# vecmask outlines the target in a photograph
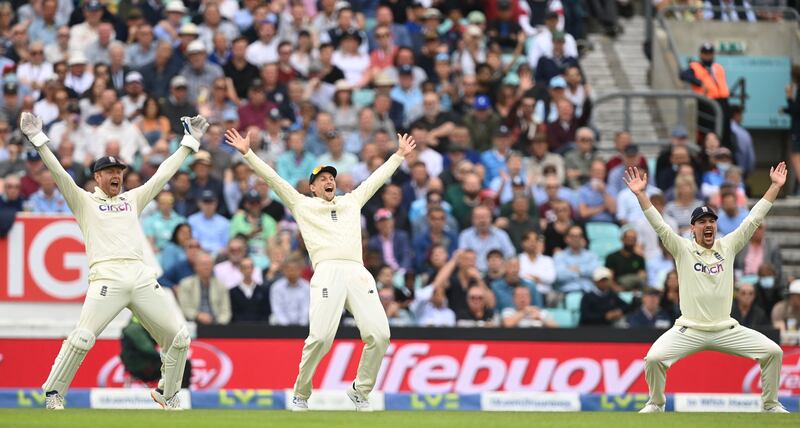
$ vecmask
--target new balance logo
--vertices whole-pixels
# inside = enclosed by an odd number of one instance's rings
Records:
[[[327,288],[323,288],[322,293],[322,297],[324,298],[328,298],[328,290]]]
[[[105,285],[101,287],[100,294],[102,296],[106,296],[107,294],[107,285],[106,287]]]
[[[337,213],[334,209],[330,214],[331,216],[332,221],[337,222],[338,222]]]

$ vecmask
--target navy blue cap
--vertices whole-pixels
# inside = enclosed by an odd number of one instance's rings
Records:
[[[249,191],[243,195],[243,202],[247,203],[250,202],[261,202],[261,195],[255,190],[251,190]]]
[[[39,161],[42,159],[41,158],[38,152],[38,151],[33,150],[35,151],[28,151],[26,154],[26,158],[25,156],[26,161]]]
[[[94,11],[102,10],[103,6],[101,2],[96,0],[93,0],[89,1],[84,4],[84,8],[87,10]]]
[[[403,64],[398,67],[398,74],[403,75],[408,75],[413,74],[413,66],[408,64]]]
[[[207,202],[216,202],[218,199],[216,193],[212,190],[208,189],[201,191],[200,197],[200,201]]]
[[[124,169],[128,167],[117,157],[113,156],[105,156],[100,158],[95,161],[92,167],[92,172],[94,173],[104,169],[115,167]]]
[[[703,217],[708,216],[712,217],[716,220],[718,217],[714,210],[708,206],[701,206],[694,209],[692,213],[691,220],[691,224],[694,224],[698,220]]]
[[[505,125],[501,125],[498,129],[497,135],[500,136],[507,136],[511,135],[511,131],[509,127]]]

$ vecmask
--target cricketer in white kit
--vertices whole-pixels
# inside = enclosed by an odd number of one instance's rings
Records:
[[[387,317],[380,302],[374,279],[363,265],[361,229],[361,208],[393,174],[416,145],[412,137],[399,135],[399,149],[386,162],[352,192],[342,196],[336,196],[336,169],[330,166],[319,166],[311,172],[309,183],[313,197],[303,196],[250,150],[249,134],[243,138],[234,128],[226,131],[226,140],[240,152],[256,174],[268,182],[294,216],[310,256],[314,271],[310,284],[309,335],[305,342],[294,391],[291,410],[303,411],[308,409],[307,401],[312,391],[312,377],[320,361],[330,349],[344,308],[351,312],[365,344],[355,380],[346,393],[359,411],[371,411],[368,396],[374,387],[382,359],[388,347],[390,334]]]
[[[94,344],[96,337],[126,306],[141,320],[143,325],[161,347],[162,361],[162,377],[157,388],[151,391],[152,398],[165,409],[180,409],[178,395],[190,342],[190,336],[180,315],[174,308],[165,291],[157,282],[154,270],[143,263],[143,248],[148,245],[139,222],[139,217],[146,204],[158,194],[190,153],[197,152],[200,140],[208,126],[206,120],[200,116],[182,118],[185,134],[181,141],[181,147],[160,165],[153,177],[140,187],[127,191],[122,190],[124,165],[117,157],[107,156],[98,159],[93,166],[93,175],[98,184],[93,194],[81,189],[63,168],[48,146],[49,139],[42,131],[42,120],[27,111],[21,117],[20,128],[39,153],[46,167],[51,171],[58,186],[76,219],[83,235],[90,269],[88,276],[89,285],[77,326],[65,340],[46,380],[42,387],[46,394],[46,408],[59,410],[64,408],[64,396],[85,356]]]
[[[711,350],[757,360],[761,366],[762,408],[763,412],[788,413],[778,401],[778,391],[783,353],[781,347],[761,333],[742,326],[730,316],[734,290],[733,264],[735,255],[746,245],[770,209],[786,179],[786,164],[782,162],[770,170],[771,185],[737,229],[720,239],[716,240],[717,216],[711,207],[703,206],[695,209],[691,216],[692,240],[682,238],[671,229],[652,205],[646,193],[647,174],[629,167],[624,178],[630,190],[636,195],[647,219],[659,236],[665,247],[674,257],[679,284],[681,316],[673,327],[656,340],[645,357],[645,373],[650,395],[649,401],[639,413],[664,412],[666,370],[677,361],[698,351]]]

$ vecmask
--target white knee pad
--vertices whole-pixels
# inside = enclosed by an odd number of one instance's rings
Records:
[[[70,333],[67,339],[63,342],[62,347],[51,369],[50,375],[41,388],[46,392],[55,390],[64,395],[68,387],[86,355],[93,346],[96,340],[95,335],[90,331],[84,328],[77,328]]]
[[[163,368],[162,366],[164,396],[170,398],[179,391],[184,372],[186,359],[191,341],[191,338],[185,326],[181,326],[169,347],[162,352],[162,358]]]

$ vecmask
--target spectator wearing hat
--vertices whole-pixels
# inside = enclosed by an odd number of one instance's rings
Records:
[[[680,73],[681,80],[688,82],[695,93],[709,98],[717,102],[723,113],[723,135],[719,136],[723,146],[732,148],[730,136],[730,109],[729,102],[730,92],[726,79],[725,67],[715,61],[715,49],[713,43],[705,42],[700,47],[699,59],[690,61],[688,68]],[[714,111],[702,102],[698,107],[698,126],[702,129],[713,129],[713,124],[708,117],[714,117]]]
[[[164,11],[165,19],[158,22],[154,29],[154,34],[157,39],[167,41],[171,45],[176,47],[179,43],[179,33],[185,15],[189,12],[181,0],[172,0],[166,4]]]
[[[396,229],[394,217],[391,211],[385,208],[379,208],[374,215],[374,218],[377,234],[369,239],[368,249],[380,253],[384,263],[402,274],[413,272],[413,262],[410,237],[406,231]]]
[[[632,166],[636,166],[641,170],[647,170],[648,166],[646,157],[640,154],[639,146],[628,150],[628,146],[635,145],[632,141],[630,132],[622,130],[623,131],[617,131],[614,135],[614,145],[616,152],[611,156],[606,165],[609,175],[618,167],[626,162],[626,156],[628,161],[633,162],[634,154],[639,164],[631,165]],[[609,178],[609,183],[612,181]]]
[[[788,286],[788,296],[783,300],[777,303],[772,310],[771,316],[773,328],[780,330],[783,333],[788,331],[796,333],[800,324],[800,279],[796,279]]]
[[[94,76],[87,69],[87,59],[82,51],[71,51],[68,63],[69,71],[64,81],[64,85],[75,92],[79,96],[80,96],[90,89],[94,80]]]
[[[478,65],[486,62],[488,50],[484,45],[484,34],[480,27],[473,25],[467,25],[463,34],[463,47],[454,52],[454,58],[453,62],[458,66],[460,65],[463,75],[476,75]]]
[[[626,319],[629,328],[654,328],[663,330],[669,328],[673,323],[672,317],[667,311],[660,307],[661,293],[658,289],[649,288],[643,292],[641,300],[641,306],[635,311],[629,314]]]
[[[554,49],[553,36],[557,30],[559,19],[559,15],[555,12],[547,12],[545,19],[545,29],[534,36],[533,41],[528,52],[528,63],[533,70],[539,63],[539,59],[544,56],[552,56]],[[577,58],[578,54],[577,45],[572,35],[568,33],[564,33],[564,53],[565,57],[570,57]]]
[[[621,191],[627,190],[623,180],[624,172],[627,168],[636,167],[643,171],[647,171],[646,158],[640,153],[639,146],[635,144],[626,144],[621,151],[621,156],[617,156],[616,160],[612,160],[615,166],[608,168],[612,161],[606,162],[606,167],[608,171],[608,177],[606,181],[608,186],[608,192],[613,195],[621,195]],[[630,143],[630,137],[628,133],[624,132],[618,134],[616,139],[626,139]],[[635,211],[641,211],[636,206]]]
[[[213,190],[207,189],[200,192],[199,203],[200,211],[188,217],[188,222],[192,229],[193,238],[197,240],[203,250],[215,255],[220,253],[228,245],[228,241],[230,236],[230,224],[228,220],[218,213],[218,199],[216,194]]]
[[[259,69],[247,60],[246,53],[249,43],[245,37],[240,36],[232,40],[231,45],[231,53],[230,58],[222,68],[226,77],[232,80],[238,98],[243,99],[247,98],[251,82],[258,78],[259,74]]]
[[[410,124],[413,119],[419,117],[422,111],[423,103],[423,95],[419,87],[414,84],[414,67],[408,64],[397,67],[398,82],[390,92],[391,98],[395,101],[404,106],[403,119],[404,124]]]
[[[510,0],[499,0],[497,3],[497,15],[487,25],[487,35],[493,42],[497,42],[504,51],[509,52],[513,50],[517,44],[519,34],[522,30],[513,12],[513,6]]]
[[[507,159],[511,152],[511,131],[507,126],[502,125],[497,128],[497,133],[493,135],[492,142],[492,148],[481,153],[481,163],[486,169],[484,180],[484,186],[490,186],[492,182],[496,177],[500,177],[500,173],[506,168],[505,164]]]
[[[157,42],[153,33],[153,27],[147,23],[139,25],[136,29],[135,38],[126,48],[126,58],[125,63],[133,69],[141,69],[155,60]]]
[[[39,185],[39,189],[29,196],[25,204],[25,210],[35,213],[60,214],[70,215],[71,212],[63,196],[56,187],[56,183],[52,175],[48,169],[42,168],[37,173],[36,178]]]
[[[82,51],[98,39],[98,31],[104,11],[104,6],[100,1],[96,0],[83,1],[83,14],[84,20],[82,23],[71,26],[70,30],[69,45],[70,52]]]
[[[629,305],[619,297],[615,290],[613,271],[601,266],[597,268],[592,272],[591,276],[594,286],[586,290],[581,300],[580,311],[580,326],[587,326],[594,325],[605,326],[610,326],[624,320],[624,315],[629,309]]]
[[[274,15],[268,15],[268,17],[253,25],[258,29],[257,40],[251,43],[247,48],[245,54],[247,61],[257,67],[263,66],[264,64],[277,62],[278,58],[278,53],[277,49],[280,41],[276,34],[276,19]]]
[[[39,190],[40,185],[37,179],[38,172],[43,169],[43,163],[38,151],[29,151],[25,153],[25,160],[24,169],[25,173],[21,178],[21,190],[23,197],[27,199],[34,193]]]
[[[222,182],[211,174],[213,166],[210,154],[205,150],[201,150],[195,153],[191,165],[191,169],[194,174],[191,183],[191,194],[194,200],[198,200],[205,190],[209,190],[213,191],[217,201],[222,201],[224,197],[223,186]],[[223,203],[218,203],[216,208],[218,213],[229,219],[229,214],[227,209],[227,205]]]
[[[124,86],[125,95],[121,97],[121,102],[123,103],[125,115],[128,119],[132,120],[139,115],[144,105],[147,95],[144,90],[142,74],[137,71],[130,71],[125,77],[125,88]]]
[[[579,67],[577,57],[566,56],[564,48],[565,44],[565,34],[557,30],[553,35],[553,51],[551,55],[544,55],[540,57],[536,68],[535,77],[537,85],[547,85],[553,77],[565,74],[568,67]]]
[[[361,88],[367,85],[371,81],[370,58],[368,54],[359,48],[363,39],[360,32],[355,30],[348,30],[342,34],[339,45],[331,57],[331,63],[341,69],[348,84],[355,88]]]
[[[465,124],[469,130],[470,138],[473,148],[480,151],[488,150],[491,146],[492,138],[499,133],[502,120],[498,114],[492,109],[491,102],[488,96],[484,95],[478,95],[475,99],[473,109],[464,118]]]
[[[207,90],[212,87],[216,79],[224,76],[222,69],[219,65],[208,62],[207,57],[206,49],[202,41],[198,40],[194,40],[188,45],[185,53],[189,61],[182,69],[180,73],[187,79],[188,98],[190,102],[196,103],[201,90]]]
[[[375,18],[376,24],[373,30],[369,32],[368,39],[368,43],[369,51],[372,52],[379,47],[381,41],[378,32],[381,27],[385,27],[389,32],[389,38],[392,45],[410,47],[412,46],[412,41],[407,28],[400,22],[396,21],[391,7],[386,4],[381,4],[376,8]]]
[[[459,236],[459,249],[468,249],[475,252],[477,259],[477,266],[480,271],[484,272],[487,268],[486,257],[490,250],[495,249],[500,250],[505,258],[513,257],[516,253],[513,244],[505,231],[492,225],[492,213],[490,209],[484,206],[477,206],[472,211],[472,226],[463,230]]]
[[[446,54],[446,52],[441,52],[441,41],[437,32],[426,32],[424,35],[424,43],[420,49],[416,58],[416,64],[424,70],[429,80],[435,81],[436,78],[435,63],[440,53]],[[446,55],[448,63],[449,63],[449,55]]]
[[[304,175],[318,165],[315,156],[306,150],[302,131],[291,131],[287,138],[287,150],[279,156],[276,162],[276,170],[278,174],[292,186],[296,186],[299,181],[307,177]]]
[[[196,107],[194,103],[190,102],[188,94],[188,83],[185,77],[181,75],[175,75],[170,82],[170,96],[161,101],[161,110],[170,122],[172,132],[179,135],[182,131],[179,118],[185,116],[189,116],[197,113]]]
[[[325,165],[332,165],[341,174],[351,174],[358,163],[358,157],[353,153],[344,151],[344,141],[340,133],[336,131],[330,131],[327,135],[327,144],[328,150],[317,158],[317,163]]]
[[[249,253],[255,256],[263,256],[266,248],[266,244],[269,239],[277,233],[277,221],[267,214],[262,212],[262,202],[260,193],[255,190],[251,190],[243,195],[241,203],[241,208],[231,219],[229,231],[230,236],[244,235],[248,240]]]
[[[173,49],[169,42],[163,40],[156,42],[155,52],[153,61],[143,66],[139,70],[142,75],[144,86],[150,95],[158,99],[171,96],[172,80],[177,75],[181,68],[181,61],[173,53]]]

